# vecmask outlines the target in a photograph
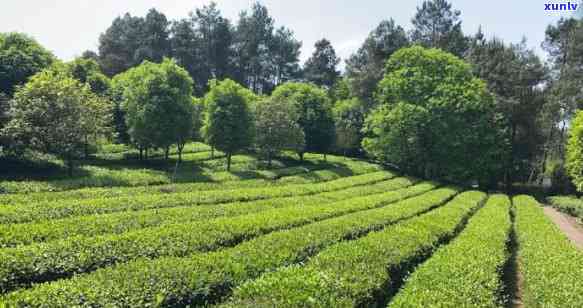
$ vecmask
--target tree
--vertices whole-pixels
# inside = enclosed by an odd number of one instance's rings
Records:
[[[300,52],[302,45],[302,43],[296,40],[292,31],[281,26],[275,33],[269,48],[270,52],[271,68],[271,83],[270,88],[273,88],[283,83],[297,79],[301,76],[301,71],[299,63]]]
[[[430,158],[424,137],[425,131],[428,127],[430,120],[430,115],[428,110],[422,106],[399,102],[392,106],[381,105],[367,117],[363,130],[370,136],[362,141],[363,148],[371,155],[381,161],[391,163],[399,167],[405,172],[412,174],[424,174],[426,163]]]
[[[388,61],[384,79],[380,82],[377,97],[380,106],[367,120],[364,144],[366,150],[375,157],[386,162],[404,164],[409,158],[414,161],[418,175],[462,182],[466,181],[477,180],[481,183],[496,183],[493,177],[501,170],[500,162],[504,156],[505,145],[492,97],[487,91],[485,83],[473,76],[470,65],[450,54],[436,49],[428,49],[418,46],[398,50]]]
[[[336,146],[343,151],[345,156],[347,152],[357,150],[360,146],[362,139],[361,133],[366,115],[366,107],[364,103],[357,98],[353,98],[336,102],[333,108],[333,112],[335,124],[336,138]]]
[[[27,84],[16,92],[10,107],[11,118],[2,133],[11,138],[15,144],[45,153],[54,154],[66,161],[69,175],[72,176],[74,160],[80,157],[83,152],[88,135],[96,134],[104,130],[109,122],[108,102],[96,95],[85,85],[61,72],[47,70],[34,75]]]
[[[233,46],[234,53],[235,79],[256,93],[269,94],[278,85],[284,82],[298,77],[299,69],[299,57],[301,45],[293,36],[293,32],[282,27],[275,31],[274,20],[269,14],[267,7],[255,2],[250,12],[242,11],[236,27],[235,38]]]
[[[507,185],[511,184],[515,179],[528,180],[536,173],[543,174],[545,165],[544,142],[544,134],[543,129],[551,127],[540,122],[542,112],[546,101],[541,87],[547,78],[547,71],[542,62],[532,50],[528,50],[524,41],[520,44],[505,45],[503,41],[495,38],[488,41],[484,39],[480,30],[473,40],[467,54],[467,58],[473,65],[474,74],[487,82],[488,88],[494,95],[496,111],[502,116],[510,143],[508,160],[505,167],[505,174]]]
[[[337,66],[341,60],[336,55],[334,48],[328,40],[324,38],[315,43],[315,50],[311,57],[306,62],[304,66],[304,78],[309,82],[311,82],[319,86],[323,86],[330,89],[334,84],[341,73],[337,70]]]
[[[269,87],[269,72],[270,68],[269,57],[269,47],[273,36],[274,26],[274,20],[269,14],[267,8],[259,3],[255,3],[252,8],[250,13],[246,11],[241,12],[236,30],[235,51],[237,71],[237,79],[254,92],[259,93],[264,93],[264,88]]]
[[[8,143],[8,138],[7,138],[1,134],[2,130],[4,126],[5,126],[9,119],[8,113],[9,105],[9,99],[7,95],[1,92],[0,93],[0,153],[5,152],[6,152],[6,148],[9,144]]]
[[[237,152],[252,145],[254,128],[250,106],[255,99],[253,94],[248,90],[230,79],[219,82],[211,80],[210,89],[204,98],[206,107],[205,120],[203,130],[206,143],[225,153],[227,160],[227,170],[230,171],[231,165],[232,155]]]
[[[170,53],[169,30],[170,23],[166,19],[165,15],[152,8],[148,13],[145,18],[131,16],[128,12],[122,17],[117,17],[112,24],[99,38],[99,61],[102,68],[106,75],[113,76],[139,64],[146,60],[159,63]]]
[[[204,108],[205,110],[204,100],[199,98],[193,97],[192,100],[192,134],[191,139],[195,141],[202,141],[202,135],[201,131],[204,124]]]
[[[562,150],[565,143],[565,130],[569,121],[574,114],[576,109],[583,107],[581,103],[583,97],[583,21],[571,18],[572,19],[560,19],[556,25],[550,25],[547,27],[545,40],[542,47],[547,51],[551,65],[551,81],[549,95],[549,117],[557,129],[551,131],[555,137],[558,151],[557,152],[557,157],[563,157],[564,154]]]
[[[18,33],[0,33],[0,91],[11,97],[14,91],[16,86],[22,85],[33,75],[48,67],[55,61],[55,57],[35,40],[27,35]]]
[[[65,68],[72,77],[83,83],[88,84],[93,92],[101,96],[105,96],[108,95],[111,85],[110,79],[102,73],[98,63],[92,59],[77,58],[77,59],[67,63]]]
[[[355,54],[351,55],[346,62],[346,76],[350,90],[353,95],[362,99],[370,105],[373,103],[373,94],[376,89],[378,82],[382,79],[384,71],[384,64],[394,52],[409,45],[409,41],[406,32],[402,27],[395,24],[394,20],[390,19],[381,22],[368,36],[362,45]]]
[[[200,96],[208,90],[208,81],[215,78],[222,79],[232,76],[232,71],[233,53],[232,49],[234,30],[229,20],[223,17],[215,2],[211,2],[210,5],[206,5],[202,8],[190,13],[189,18],[174,22],[171,31],[171,41],[173,57],[177,59],[177,62],[187,70],[195,81],[196,86],[195,91]]]
[[[180,162],[183,147],[192,134],[192,87],[193,81],[185,70],[181,68],[172,60],[166,59],[159,64],[146,61],[139,66],[129,70],[118,77],[117,84],[123,88],[123,98],[122,107],[124,111],[126,122],[132,142],[137,145],[140,151],[140,159],[143,151],[151,147],[166,149],[166,159],[170,145],[177,144]]]
[[[297,152],[302,160],[305,152],[313,152],[326,154],[330,149],[334,142],[335,138],[334,123],[331,110],[331,104],[325,90],[314,85],[306,83],[288,82],[276,88],[271,96],[275,99],[292,102],[297,105],[299,114],[298,123],[304,132],[306,148]]]
[[[459,57],[463,56],[468,46],[468,42],[462,31],[460,18],[461,12],[457,10],[452,10],[452,5],[445,0],[428,0],[423,2],[422,7],[417,7],[417,11],[412,21],[414,28],[410,35],[413,42],[429,48],[438,48],[451,53]]]
[[[302,151],[305,145],[304,134],[298,123],[299,114],[296,109],[298,105],[273,98],[268,98],[261,101],[255,108],[255,127],[256,131],[255,140],[256,148],[267,157],[269,167],[272,167],[272,158],[283,150]]]
[[[583,111],[578,111],[571,124],[566,152],[566,169],[568,174],[572,179],[573,183],[579,192],[583,191]]]

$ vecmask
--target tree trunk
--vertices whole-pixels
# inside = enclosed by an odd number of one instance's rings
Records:
[[[66,161],[68,175],[69,177],[73,177],[73,159],[71,155],[68,155]]]
[[[324,161],[327,161],[327,154],[325,153],[324,152],[323,157]]]
[[[142,161],[143,159],[143,147],[140,146],[139,149],[139,160]]]
[[[212,147],[211,145],[211,159],[214,159],[214,150],[215,150],[213,145]]]
[[[231,169],[231,153],[227,153],[227,171],[230,171]]]
[[[89,152],[88,137],[86,134],[84,137],[84,158],[87,160],[89,157]]]
[[[169,158],[169,146],[165,147],[165,160],[168,160]]]
[[[268,168],[271,168],[272,166],[272,156],[271,152],[269,152],[267,153],[268,163]]]
[[[298,152],[298,157],[299,155],[300,161],[302,161],[303,163],[304,159],[304,152]]]
[[[178,144],[178,162],[182,162],[182,154],[185,144]]]

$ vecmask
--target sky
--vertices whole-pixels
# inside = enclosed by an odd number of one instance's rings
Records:
[[[149,9],[153,7],[166,14],[167,18],[173,20],[186,17],[190,11],[209,3],[209,0],[29,0],[0,0],[0,32],[23,32],[32,36],[61,59],[68,60],[80,55],[84,50],[97,50],[99,35],[106,30],[114,18],[128,12],[133,15],[144,16]],[[303,42],[301,62],[311,55],[315,41],[324,37],[331,41],[338,54],[343,60],[349,57],[362,43],[370,31],[376,27],[382,20],[392,18],[407,30],[411,30],[411,19],[423,0],[261,0],[275,20],[277,26],[283,25],[293,30],[297,39]],[[474,34],[481,25],[487,37],[496,36],[508,42],[519,42],[525,36],[528,45],[544,58],[544,52],[540,47],[547,25],[555,22],[561,17],[572,16],[572,12],[553,12],[545,11],[545,3],[568,3],[562,0],[490,0],[486,1],[466,0],[449,0],[455,9],[461,10],[462,26],[465,33]],[[251,7],[255,0],[215,0],[226,18],[236,21],[240,12]],[[573,4],[580,0],[571,0]]]

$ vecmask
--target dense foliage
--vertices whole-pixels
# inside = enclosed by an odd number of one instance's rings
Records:
[[[327,153],[331,148],[334,142],[334,123],[331,108],[331,104],[325,90],[312,84],[291,82],[280,86],[273,92],[273,98],[286,101],[296,105],[299,113],[298,124],[303,130],[305,138],[305,148],[298,151],[300,158],[306,152]]]
[[[365,149],[379,159],[397,164],[409,172],[432,177],[447,178],[457,181],[474,180],[486,183],[500,170],[499,162],[505,145],[500,132],[491,95],[487,92],[485,83],[473,76],[469,65],[452,55],[436,49],[427,49],[417,46],[399,50],[387,62],[385,78],[379,83],[377,98],[379,106],[368,118],[365,129],[367,135],[363,143]]]
[[[263,100],[255,106],[255,112],[254,116],[255,122],[255,143],[260,153],[264,154],[268,160],[268,166],[271,166],[272,158],[284,150],[299,151],[303,151],[305,144],[305,138],[304,133],[298,123],[299,116],[296,104],[273,98]]]
[[[105,133],[109,120],[109,102],[91,92],[90,88],[58,70],[47,70],[33,76],[27,84],[16,92],[10,106],[10,119],[3,131],[3,135],[9,136],[12,145],[18,152],[25,148],[30,148],[40,152],[54,154],[66,161],[69,168],[69,174],[72,174],[73,160],[81,157],[91,136],[100,133]]]
[[[0,33],[0,91],[11,97],[17,86],[22,85],[33,75],[50,66],[55,60],[54,56],[34,39],[24,34],[16,33]]]
[[[179,151],[179,161],[182,149],[192,135],[193,120],[192,89],[192,80],[186,71],[178,66],[173,61],[166,59],[160,64],[146,62],[116,77],[116,83],[122,84],[122,109],[124,110],[126,123],[132,142],[139,147],[140,151],[151,147],[167,149],[173,144],[177,144]]]
[[[220,82],[211,81],[211,87],[205,98],[206,111],[203,129],[204,138],[207,143],[221,151],[225,152],[227,160],[227,170],[230,170],[231,164],[231,158],[233,154],[252,145],[254,130],[253,115],[251,109],[251,105],[255,103],[256,99],[254,94],[232,80],[228,79]]]
[[[566,149],[566,169],[576,187],[578,191],[583,191],[583,112],[579,111],[576,115],[571,124],[568,142]]]

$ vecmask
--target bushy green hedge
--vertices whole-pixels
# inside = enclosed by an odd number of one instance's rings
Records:
[[[509,258],[508,243],[512,225],[510,217],[510,199],[504,195],[493,195],[488,200],[484,208],[472,217],[463,232],[450,244],[440,249],[426,262],[416,269],[414,273],[408,278],[404,287],[393,300],[388,307],[503,307],[506,300],[502,294],[503,288],[502,276],[505,264]]]
[[[263,276],[258,279],[245,284],[236,290],[230,302],[225,306],[238,307],[244,306],[255,307],[334,307],[373,306],[383,302],[386,294],[392,291],[393,285],[412,265],[438,247],[442,241],[452,237],[472,211],[481,205],[486,195],[480,192],[466,192],[455,198],[446,205],[421,216],[410,219],[379,232],[372,233],[358,240],[343,242],[330,247],[314,257],[304,266],[291,266]]]
[[[583,220],[583,200],[579,199],[574,196],[556,196],[548,198],[548,200],[552,206],[563,212],[575,217],[580,218],[578,219]]]
[[[206,220],[219,217],[230,217],[259,212],[271,209],[295,206],[302,206],[319,205],[366,195],[371,195],[409,186],[413,184],[414,180],[403,178],[398,178],[377,183],[358,184],[338,191],[332,191],[297,197],[288,197],[246,202],[229,203],[209,206],[168,208],[140,211],[121,212],[117,213],[76,217],[65,219],[44,221],[36,223],[22,224],[0,225],[0,248],[49,241],[79,235],[92,236],[121,233],[143,228],[164,225]]]
[[[281,229],[296,227],[317,221],[366,209],[375,208],[400,199],[400,195],[388,192],[317,206],[301,206],[271,210],[247,215],[214,219],[202,224],[196,221],[184,224],[173,224],[152,228],[147,228],[122,234],[92,237],[78,236],[56,241],[12,248],[0,249],[0,290],[4,292],[35,282],[47,281],[69,276],[73,274],[92,271],[98,268],[143,257],[153,258],[165,256],[184,256],[200,251],[209,251],[236,244],[244,240]]]
[[[516,214],[515,222],[519,248],[518,255],[519,267],[524,279],[524,286],[523,290],[525,305],[535,307],[583,307],[583,253],[575,247],[555,224],[548,219],[539,203],[532,197],[522,195],[513,198]]]
[[[241,201],[249,201],[280,197],[309,195],[320,192],[344,189],[359,184],[368,184],[392,178],[394,174],[390,172],[382,171],[376,173],[340,179],[328,182],[315,184],[304,184],[275,187],[270,187],[243,189],[162,194],[152,195],[148,194],[133,196],[129,195],[115,198],[97,198],[80,201],[71,200],[64,202],[57,201],[46,203],[22,204],[0,207],[0,224],[31,222],[85,215],[111,213],[132,210],[140,210],[209,204],[214,204]]]
[[[262,273],[289,264],[300,262],[328,246],[343,239],[360,237],[368,232],[428,210],[450,199],[457,192],[452,189],[441,189],[429,192],[435,185],[429,184],[422,184],[386,194],[385,202],[395,201],[416,195],[418,196],[388,206],[363,211],[318,222],[301,227],[272,233],[224,250],[205,254],[198,254],[188,258],[163,258],[155,260],[140,260],[101,270],[67,280],[63,280],[10,294],[5,299],[7,304],[37,307],[47,305],[54,307],[63,307],[72,305],[145,307],[158,305],[167,306],[201,305],[218,300],[233,287],[258,276]],[[381,205],[374,198],[357,207],[364,209]]]
[[[304,167],[294,167],[272,170],[256,171],[263,173],[269,173],[268,179],[263,178],[255,179],[243,179],[227,181],[211,182],[178,183],[172,184],[129,187],[114,187],[104,188],[100,187],[84,188],[72,190],[56,192],[46,192],[10,194],[0,194],[0,205],[7,205],[28,204],[40,202],[62,201],[73,200],[79,201],[85,199],[111,197],[134,196],[138,194],[163,194],[171,192],[189,192],[211,190],[220,190],[244,188],[253,188],[270,186],[277,186],[293,184],[305,184],[323,182],[337,179],[343,177],[348,176],[365,174],[377,171],[372,169],[365,170],[361,169],[352,169],[348,167],[335,167],[320,169],[309,166]],[[227,177],[220,174],[227,172],[217,172],[211,177]],[[293,174],[292,170],[299,172]],[[285,176],[280,174],[285,172]]]

